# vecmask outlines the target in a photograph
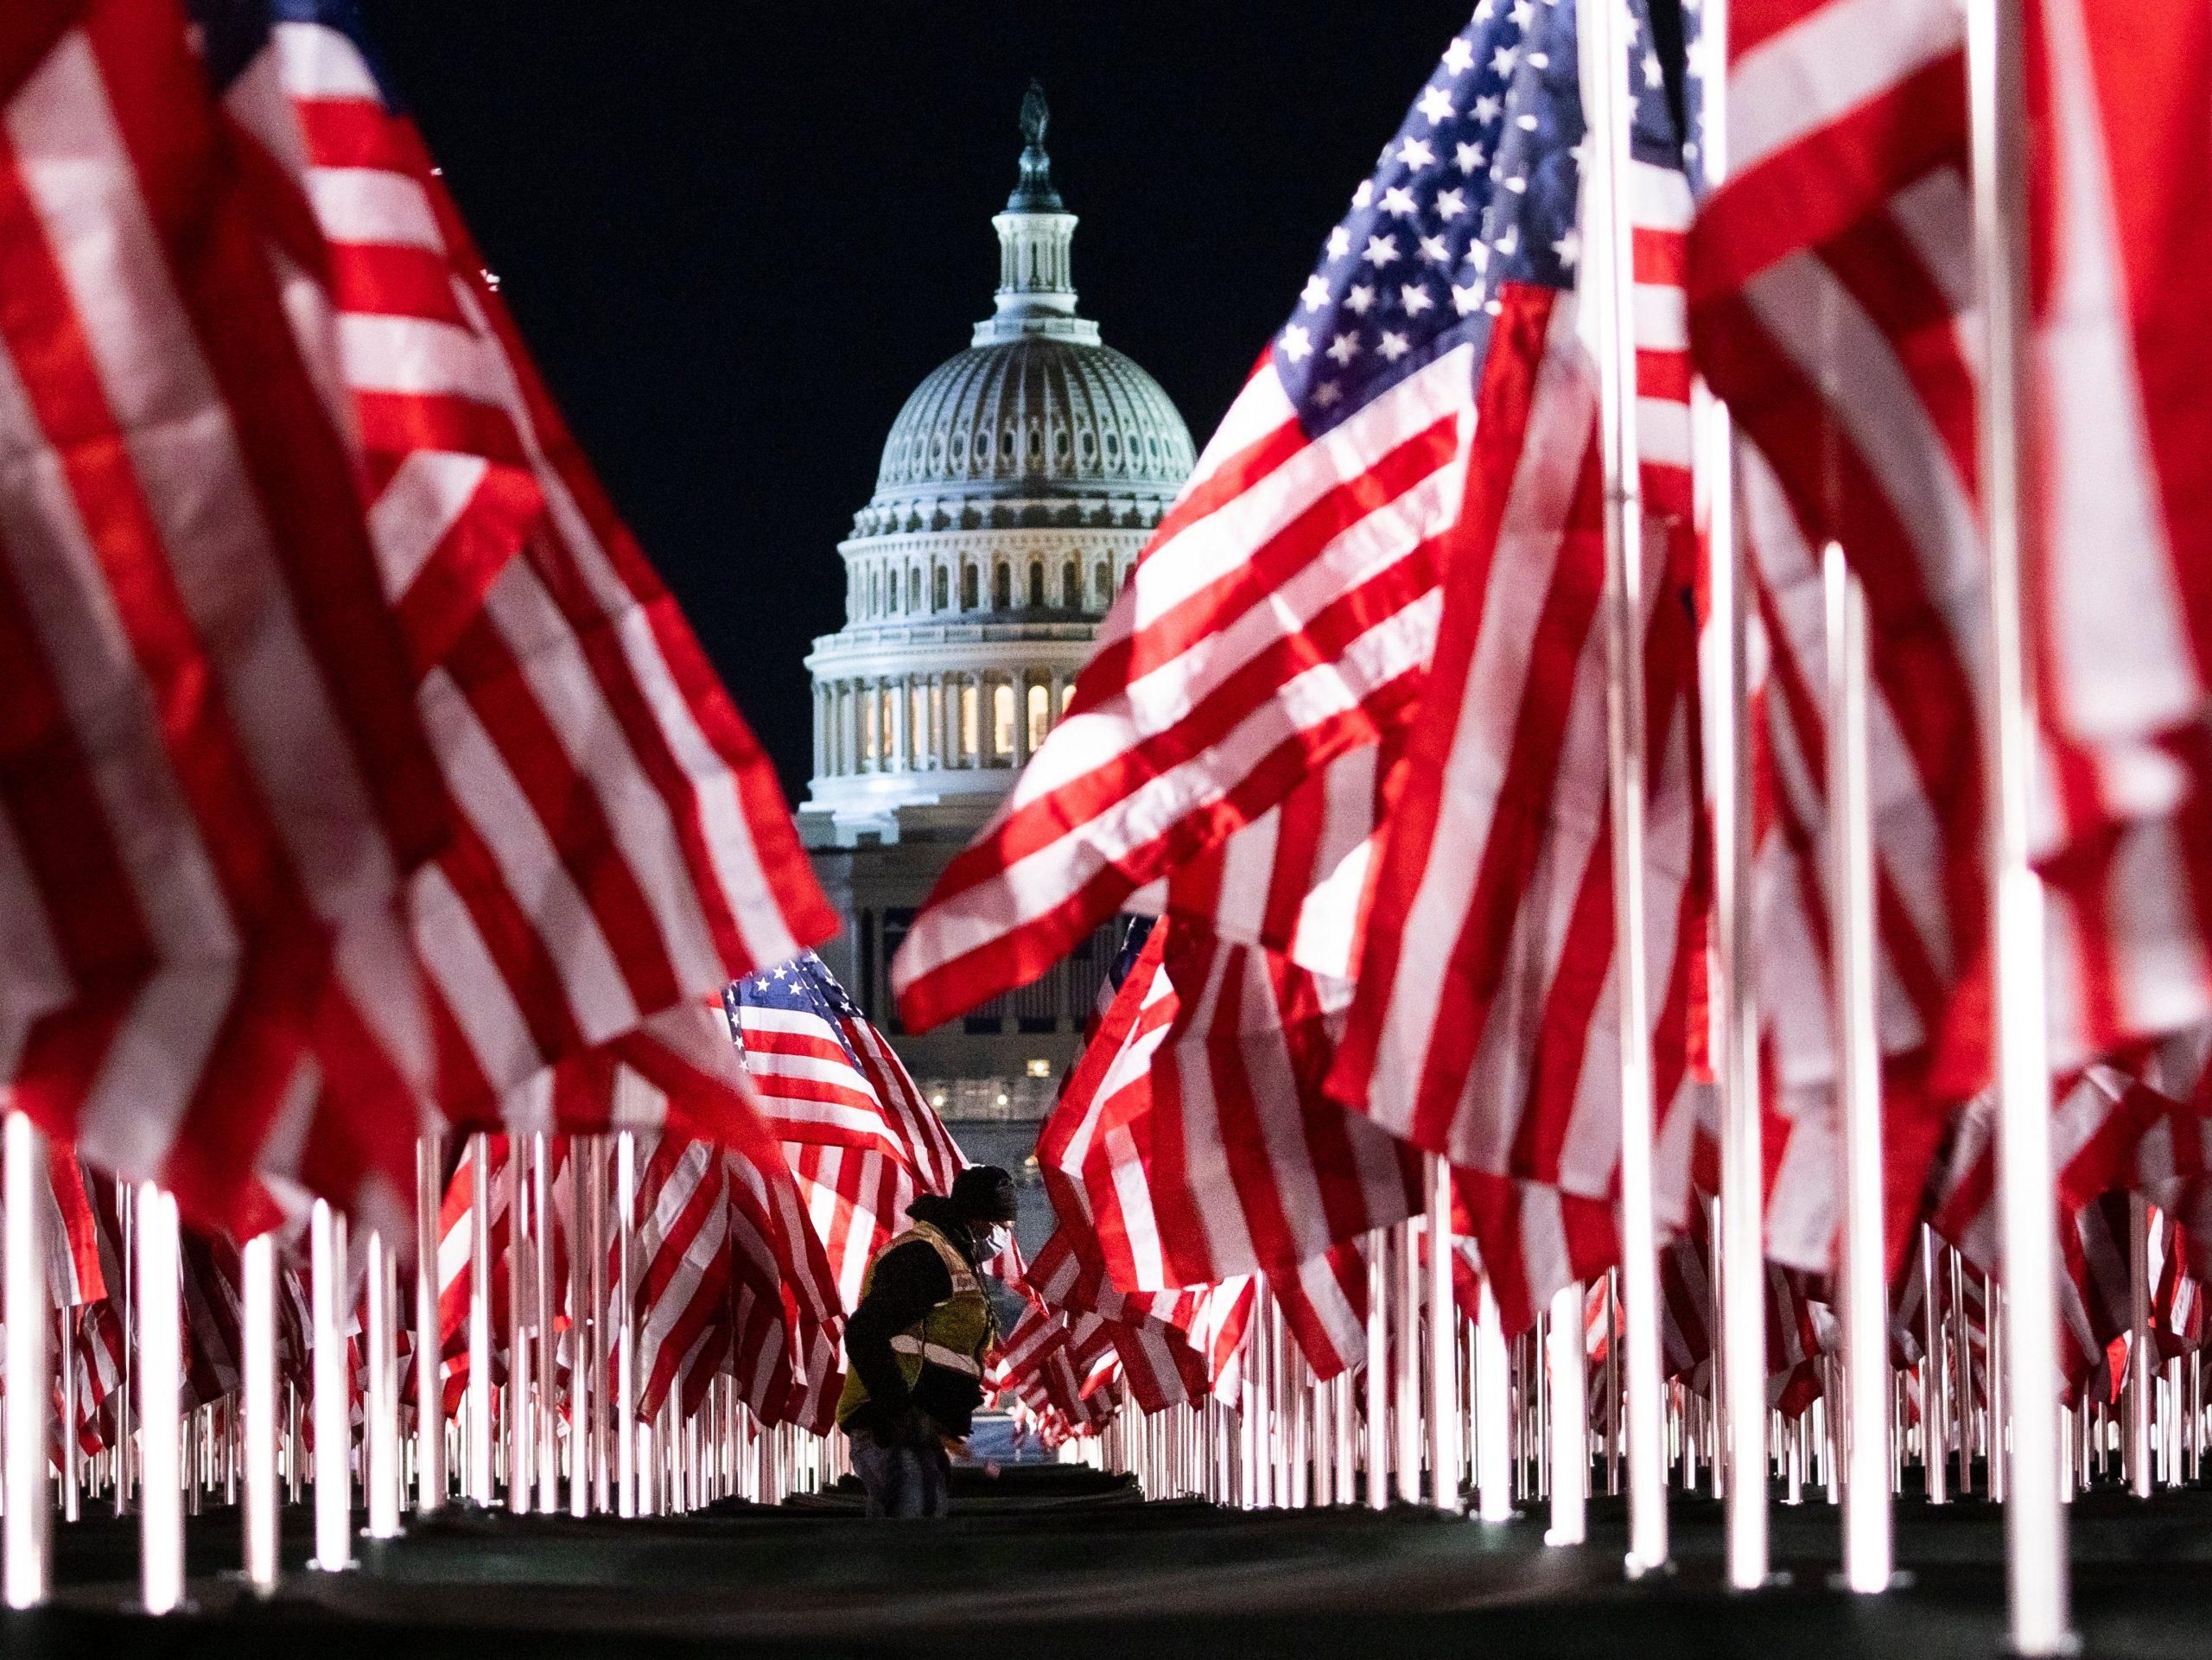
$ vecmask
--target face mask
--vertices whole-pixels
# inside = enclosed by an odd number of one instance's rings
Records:
[[[978,1225],[975,1234],[977,1244],[979,1260],[988,1261],[999,1254],[1006,1246],[1007,1231],[1004,1225],[986,1224]]]

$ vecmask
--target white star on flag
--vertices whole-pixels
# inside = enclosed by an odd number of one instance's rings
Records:
[[[1420,111],[1433,126],[1449,118],[1457,112],[1446,90],[1441,86],[1432,85],[1425,89],[1418,102]],[[1464,47],[1464,43],[1455,40],[1454,45]]]
[[[1410,216],[1417,212],[1417,204],[1409,189],[1401,186],[1394,186],[1386,189],[1382,205],[1384,212],[1398,217]]]
[[[1401,289],[1402,307],[1408,316],[1416,315],[1433,306],[1433,300],[1424,286],[1418,284],[1408,284]]]
[[[1439,192],[1433,205],[1439,217],[1448,223],[1466,211],[1464,193],[1457,188]]]
[[[1408,137],[1401,145],[1398,154],[1399,160],[1407,166],[1416,169],[1427,167],[1433,163],[1434,155],[1431,146],[1424,140]]]
[[[1304,325],[1294,324],[1285,328],[1282,339],[1283,349],[1294,362],[1300,362],[1312,354],[1313,349],[1309,330]]]
[[[1346,331],[1335,334],[1325,353],[1341,366],[1347,366],[1358,353],[1361,348],[1355,331]]]
[[[1399,258],[1401,255],[1393,236],[1370,236],[1367,247],[1362,257],[1379,270]]]
[[[1325,308],[1331,297],[1330,284],[1318,272],[1309,277],[1301,294],[1302,302],[1307,310],[1317,311]]]
[[[1391,331],[1384,331],[1382,334],[1378,349],[1387,360],[1395,362],[1412,348],[1405,334]]]
[[[1453,38],[1445,54],[1442,64],[1455,76],[1465,73],[1474,63],[1471,50],[1465,38]]]

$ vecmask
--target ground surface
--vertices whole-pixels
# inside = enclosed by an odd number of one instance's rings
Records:
[[[542,1651],[563,1657],[733,1651],[772,1656],[1217,1657],[1336,1654],[1428,1660],[1451,1656],[1673,1657],[1988,1656],[2002,1645],[2002,1518],[1986,1504],[1899,1506],[1899,1559],[1912,1581],[1883,1598],[1854,1599],[1829,1587],[1838,1547],[1834,1513],[1823,1504],[1775,1511],[1776,1559],[1790,1582],[1748,1599],[1719,1589],[1720,1511],[1711,1502],[1682,1501],[1673,1516],[1678,1570],[1663,1582],[1622,1583],[1623,1518],[1617,1501],[1598,1500],[1589,1547],[1547,1551],[1535,1519],[1493,1528],[1418,1513],[1228,1513],[1191,1502],[1147,1504],[1077,1472],[1018,1472],[947,1523],[867,1523],[834,1497],[771,1511],[734,1505],[683,1521],[632,1522],[452,1516],[365,1554],[360,1570],[340,1576],[290,1573],[276,1601],[254,1606],[222,1574],[237,1561],[235,1515],[211,1511],[189,1525],[195,1611],[156,1622],[119,1612],[133,1593],[137,1538],[130,1523],[95,1518],[56,1531],[60,1589],[54,1608],[0,1619],[5,1656],[193,1657],[341,1660]],[[2077,1619],[2090,1656],[2212,1655],[2212,1493],[2172,1493],[2146,1503],[2097,1493],[2074,1508]],[[287,1567],[304,1561],[308,1516],[287,1516]]]

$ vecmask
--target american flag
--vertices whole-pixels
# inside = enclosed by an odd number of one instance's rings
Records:
[[[1342,1242],[1409,1215],[1415,1201],[1419,1167],[1393,1139],[1320,1092],[1332,1044],[1331,995],[1313,976],[1257,947],[1225,944],[1177,918],[1157,925],[1039,1137],[1038,1156],[1057,1207],[1117,1288],[1128,1293],[1208,1285],[1256,1272],[1290,1275]]]
[[[1331,1087],[1391,1131],[1465,1169],[1514,1185],[1475,1207],[1486,1260],[1527,1316],[1591,1267],[1586,1209],[1611,1205],[1620,1140],[1618,1016],[1605,725],[1610,653],[1599,620],[1605,559],[1594,363],[1583,341],[1580,154],[1585,140],[1573,7],[1519,8],[1481,25],[1510,73],[1483,232],[1480,382],[1465,514],[1446,578],[1440,639],[1382,849],[1350,1020]],[[1661,1121],[1657,1205],[1663,1225],[1684,1222],[1695,1089],[1691,1045],[1708,894],[1695,689],[1697,549],[1690,514],[1688,379],[1680,271],[1692,204],[1659,61],[1637,7],[1631,58],[1621,69],[1635,97],[1627,194],[1633,220],[1638,444],[1648,557],[1644,676],[1649,762],[1644,871],[1653,1068]]]
[[[1109,614],[1068,709],[979,841],[950,863],[893,965],[904,1019],[918,1031],[1034,976],[1137,893],[1271,811],[1338,755],[1376,744],[1406,721],[1434,646],[1445,550],[1460,524],[1480,352],[1491,333],[1497,249],[1485,236],[1501,154],[1516,149],[1505,94],[1523,65],[1523,29],[1543,8],[1483,0],[1328,239],[1295,303]]]
[[[1693,241],[1690,315],[1700,367],[1761,453],[1811,546],[1838,540],[1867,590],[1873,622],[1874,766],[1943,880],[1905,890],[1914,927],[1884,942],[1908,968],[1917,933],[1949,947],[1933,954],[1937,1089],[1950,1103],[1967,1098],[1987,1076],[1982,854],[1984,756],[1973,720],[1986,673],[1986,564],[1974,438],[1980,321],[1973,293],[1963,12],[1941,0],[1894,0],[1870,29],[1857,7],[1808,0],[1738,16],[1729,42],[1730,178],[1702,209]],[[2212,876],[2205,861],[2207,524],[2190,452],[2207,424],[2206,343],[2180,316],[2201,311],[2212,238],[2204,207],[2212,142],[2197,115],[2212,90],[2212,22],[2188,8],[2039,0],[2022,10],[2049,73],[2036,79],[2030,226],[2037,270],[2030,380],[2039,425],[2026,580],[2043,726],[2035,806],[2049,906],[2048,1002],[2054,1066],[2075,1067],[2133,1039],[2202,1021],[2212,1008],[2212,957],[2201,934]]]
[[[904,1225],[907,1207],[920,1193],[944,1193],[966,1161],[889,1046],[865,1018],[818,957],[811,952],[732,983],[724,995],[729,1026],[772,1131],[782,1141],[839,1288],[842,1312],[856,1307],[867,1262]],[[1002,1276],[1019,1281],[1019,1269],[1011,1245],[996,1267]]]
[[[0,164],[0,706],[10,736],[0,769],[0,878],[10,944],[0,990],[0,1067],[16,1102],[98,1165],[165,1181],[189,1216],[237,1220],[259,1212],[258,1173],[303,1177],[343,1203],[359,1198],[364,1124],[279,1110],[318,1058],[326,1073],[355,1077],[373,1060],[322,1026],[346,951],[393,940],[395,902],[448,832],[443,786],[417,717],[402,621],[387,599],[346,441],[352,412],[323,394],[340,381],[329,307],[270,259],[276,225],[173,0],[105,0],[105,3],[9,8],[0,24],[0,95],[9,138]],[[411,1125],[410,1106],[385,1099],[390,1119]]]
[[[413,957],[429,995],[426,1021],[384,990],[404,963],[353,964],[350,1013],[403,1084],[459,1122],[493,1124],[542,1100],[546,1074],[602,1046],[652,1040],[651,1022],[834,928],[766,760],[568,433],[427,151],[378,64],[348,0],[228,0],[203,8],[207,59],[266,195],[294,207],[284,232],[313,242],[304,269],[326,288],[343,392],[372,492],[365,519],[419,676],[413,698],[460,817],[453,843],[407,895]],[[405,1120],[401,1126],[387,1159],[412,1158]]]

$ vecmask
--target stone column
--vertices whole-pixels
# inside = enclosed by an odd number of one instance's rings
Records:
[[[812,688],[812,722],[813,771],[817,779],[827,775],[828,735],[825,690],[817,682]]]

